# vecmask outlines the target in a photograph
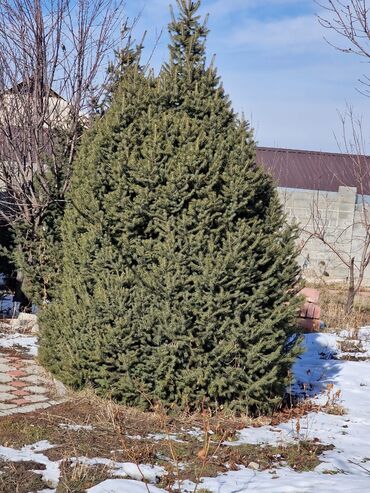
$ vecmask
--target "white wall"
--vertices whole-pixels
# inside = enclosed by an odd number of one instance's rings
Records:
[[[364,250],[365,232],[366,225],[370,220],[370,197],[358,195],[356,188],[348,187],[339,187],[338,192],[331,192],[296,189],[278,188],[280,197],[289,221],[294,221],[298,223],[301,231],[299,241],[302,248],[299,260],[304,269],[304,276],[309,279],[317,279],[324,275],[328,282],[346,281],[348,277],[348,269],[344,262],[348,262],[352,256],[356,259],[354,264],[358,266]],[[312,238],[311,234],[322,231],[327,242],[333,249],[327,246],[320,240]],[[370,286],[370,266],[366,271],[364,285]]]

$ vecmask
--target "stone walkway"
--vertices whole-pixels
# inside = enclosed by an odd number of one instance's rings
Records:
[[[0,417],[16,413],[22,413],[31,412],[35,410],[48,407],[55,404],[60,400],[64,390],[61,385],[53,381],[41,367],[37,363],[36,358],[30,355],[30,346],[28,345],[27,336],[19,334],[19,341],[24,344],[17,344],[17,334],[11,334],[11,351],[4,349],[4,346],[9,348],[9,335],[2,333],[0,336]],[[29,337],[29,340],[36,339],[33,337]]]

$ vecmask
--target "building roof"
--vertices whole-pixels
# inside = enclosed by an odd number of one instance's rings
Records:
[[[265,167],[271,174],[279,187],[329,191],[337,192],[340,186],[356,187],[359,194],[370,195],[370,156],[320,152],[288,149],[259,147],[257,151],[257,162]]]
[[[4,90],[2,94],[7,94],[12,93],[17,94],[27,92],[32,92],[34,89],[34,79],[30,77],[30,80],[26,82],[27,81],[21,81],[14,86]],[[66,100],[58,93],[48,85],[44,85],[45,91],[49,90],[49,86],[50,88],[50,94],[55,97],[64,101]]]

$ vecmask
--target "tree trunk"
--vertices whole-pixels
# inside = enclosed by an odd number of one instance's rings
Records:
[[[16,280],[15,284],[15,288],[14,301],[19,302],[20,302],[21,307],[28,305],[28,300],[26,296],[23,291],[23,287],[24,277],[23,273],[21,270],[17,270]]]
[[[30,304],[28,299],[24,292],[24,283],[25,279],[24,272],[19,266],[16,271],[16,275],[14,289],[14,294],[13,301],[20,304],[18,306],[20,311]],[[17,250],[21,255],[22,250],[21,245],[17,245]]]
[[[354,305],[354,302],[356,294],[355,284],[354,273],[354,258],[351,259],[351,264],[349,270],[349,282],[347,294],[347,298],[345,308],[346,315],[352,313]]]
[[[346,302],[345,309],[346,314],[351,314],[353,310],[355,297],[356,294],[354,289],[353,287],[349,287],[347,294],[347,298]]]

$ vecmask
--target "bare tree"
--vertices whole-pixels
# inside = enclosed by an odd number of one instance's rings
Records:
[[[348,161],[347,165],[352,168],[351,172],[357,189],[357,199],[354,212],[350,215],[350,219],[344,228],[340,228],[336,225],[337,205],[329,195],[322,191],[318,191],[314,193],[311,201],[309,217],[305,223],[300,225],[306,244],[314,239],[320,242],[331,256],[348,272],[347,279],[347,290],[346,313],[352,313],[355,298],[360,290],[364,280],[366,271],[370,263],[370,199],[369,195],[370,176],[369,159],[365,154],[365,142],[363,137],[362,122],[355,117],[350,107],[347,113],[341,116],[342,130],[340,142],[344,142],[340,150],[347,155]]]
[[[369,204],[364,192],[364,185],[369,182],[369,161],[363,156],[366,155],[361,121],[355,117],[351,108],[347,112],[347,118],[341,116],[343,132],[341,143],[337,140],[338,145],[350,156],[357,176],[357,185],[359,201],[355,215],[354,223],[351,227],[361,231],[361,241],[357,241],[359,248],[355,255],[344,253],[341,248],[341,237],[337,237],[337,241],[330,240],[320,217],[316,206],[313,220],[316,224],[314,235],[321,240],[348,269],[349,274],[348,285],[347,311],[352,311],[354,299],[363,282],[365,271],[370,262],[370,229]],[[336,34],[338,39],[334,41],[326,39],[329,44],[341,52],[358,56],[370,62],[370,8],[368,0],[316,0],[317,4],[322,8],[322,12],[319,16],[319,22],[323,27]],[[359,80],[361,85],[360,90],[365,96],[370,97],[370,77],[366,73]],[[350,132],[346,131],[347,119],[349,122]]]
[[[73,160],[83,128],[88,125],[93,107],[100,101],[106,80],[108,64],[115,49],[130,33],[125,19],[122,0],[1,0],[0,5],[0,187],[5,193],[0,194],[0,220],[14,228],[20,227],[20,237],[32,244],[51,210],[63,209],[65,196],[70,184]],[[39,258],[35,259],[33,248],[27,249],[24,241],[20,249],[26,264],[31,265],[42,260],[42,252],[37,253]],[[49,281],[44,279],[45,298]]]

